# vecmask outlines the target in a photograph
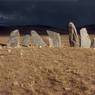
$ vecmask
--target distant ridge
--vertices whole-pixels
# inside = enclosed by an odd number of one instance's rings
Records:
[[[39,25],[23,25],[21,26],[0,26],[0,35],[9,35],[9,33],[15,29],[19,29],[21,34],[30,33],[31,30],[35,30],[41,35],[47,35],[46,30],[51,30],[57,32],[61,34],[66,34],[67,33],[66,30],[59,28],[49,26]]]
[[[0,35],[9,35],[11,31],[16,30],[14,29],[19,29],[20,30],[20,34],[22,35],[28,33],[30,33],[31,30],[35,30],[41,35],[47,35],[46,30],[49,30],[57,32],[61,34],[68,34],[68,33],[67,29],[66,31],[64,27],[63,29],[61,28],[54,27],[50,26],[40,25],[18,25],[14,26],[10,25],[12,26],[0,26]],[[78,32],[79,34],[80,29],[84,27],[87,28],[89,34],[95,34],[95,24],[91,24],[93,25],[85,25],[81,27],[77,27]]]

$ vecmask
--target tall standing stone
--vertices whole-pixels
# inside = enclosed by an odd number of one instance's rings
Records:
[[[31,45],[31,38],[29,34],[25,34],[27,35],[24,35],[22,43],[23,46],[28,47]]]
[[[76,27],[75,27],[74,23],[70,22],[68,26],[69,36],[69,42],[71,47],[79,47],[80,46],[79,41],[79,39]]]
[[[37,32],[33,30],[32,32],[31,30],[32,40],[32,44],[35,46],[42,47],[46,46],[46,44]]]
[[[92,41],[91,46],[93,48],[95,48],[95,37]]]
[[[47,32],[49,36],[49,43],[50,47],[61,47],[61,38],[60,34],[53,31],[47,30]]]
[[[20,37],[19,30],[15,30],[10,33],[10,37],[7,43],[7,47],[12,47],[16,48],[20,46]]]
[[[91,41],[89,36],[87,32],[87,29],[86,28],[82,28],[80,31],[81,41],[81,47],[84,48],[90,48],[91,46]]]

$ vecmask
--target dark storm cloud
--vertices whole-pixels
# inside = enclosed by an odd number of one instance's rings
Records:
[[[77,23],[78,25],[89,24],[95,24],[95,1],[93,0],[92,1],[88,0],[66,0],[54,0],[49,1],[45,0],[27,0],[28,1],[24,0],[12,0],[14,1],[8,0],[3,0],[1,1],[0,2],[0,23],[3,24],[13,24],[17,25],[26,24],[35,24],[48,25],[62,27],[68,23],[69,21],[73,21]]]
[[[32,1],[36,2],[43,1],[55,1],[53,2],[57,1],[70,2],[76,2],[80,0],[0,0],[3,1],[9,1],[7,2],[12,1],[16,2],[15,1],[17,2],[26,1]]]

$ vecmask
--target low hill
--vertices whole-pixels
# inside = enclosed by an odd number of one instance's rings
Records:
[[[21,26],[0,26],[0,35],[9,35],[11,31],[16,30],[14,29],[19,29],[20,30],[20,34],[30,33],[31,30],[36,30],[39,34],[43,35],[47,35],[46,30],[51,30],[57,32],[61,34],[66,34],[66,31],[63,29],[58,28],[49,26],[37,25],[25,25]]]
[[[68,34],[68,32],[66,28],[60,28],[48,26],[40,25],[24,25],[22,26],[0,26],[0,35],[9,35],[11,31],[16,30],[14,29],[19,29],[20,30],[20,34],[22,35],[28,33],[30,33],[31,30],[35,30],[41,35],[47,35],[46,30],[51,30],[57,32],[61,34]],[[79,34],[80,29],[84,27],[87,28],[89,34],[95,34],[95,25],[94,24],[92,25],[86,25],[81,27],[77,27],[77,28]]]

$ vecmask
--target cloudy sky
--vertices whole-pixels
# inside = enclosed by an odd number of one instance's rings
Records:
[[[82,25],[95,24],[95,0],[0,0],[0,25],[40,25],[47,25],[52,26],[63,27],[67,25],[69,21],[71,21],[75,22],[78,26]]]

